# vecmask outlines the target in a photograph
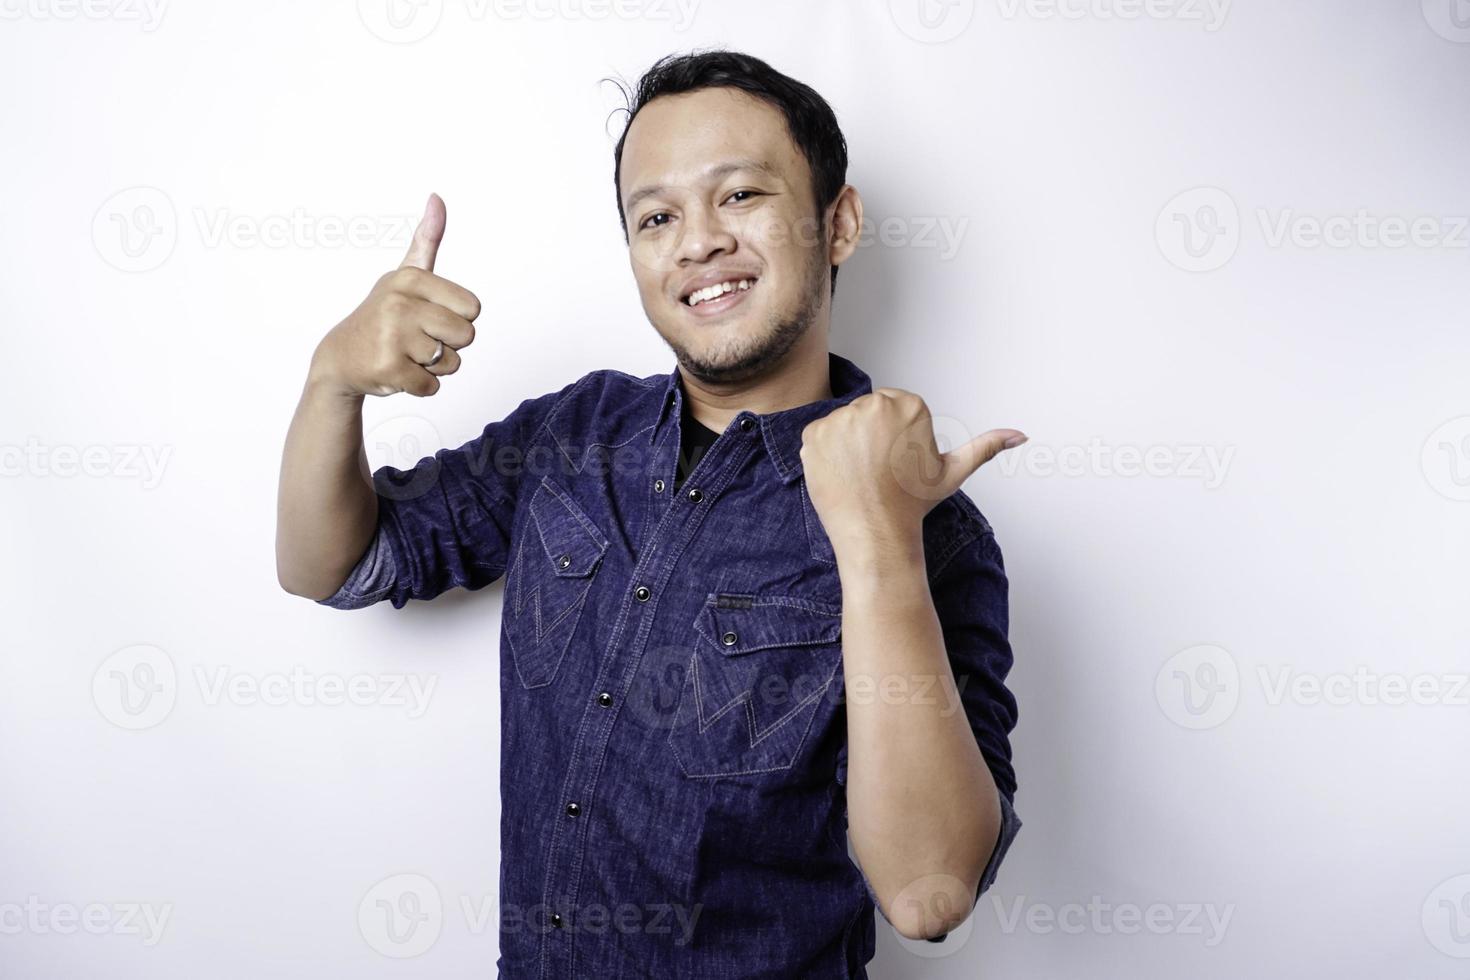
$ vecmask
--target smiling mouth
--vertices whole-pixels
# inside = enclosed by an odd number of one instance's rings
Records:
[[[682,303],[693,312],[707,315],[723,311],[736,305],[743,300],[757,282],[756,277],[729,280],[697,290],[682,299]]]

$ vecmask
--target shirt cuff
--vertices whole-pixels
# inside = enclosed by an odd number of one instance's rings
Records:
[[[376,603],[387,595],[395,582],[397,563],[388,537],[379,525],[366,551],[353,568],[342,586],[329,598],[317,600],[318,604],[338,609],[356,609]]]

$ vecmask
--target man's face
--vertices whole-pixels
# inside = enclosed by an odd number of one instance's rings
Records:
[[[785,354],[824,311],[829,292],[830,255],[812,191],[810,167],[789,135],[779,110],[736,89],[716,88],[657,98],[640,110],[625,138],[620,185],[628,228],[630,261],[646,314],[687,372],[707,382],[734,382],[763,374]]]

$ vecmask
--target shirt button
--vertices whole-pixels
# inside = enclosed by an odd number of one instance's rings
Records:
[[[565,808],[567,815],[574,817],[580,814],[580,805],[576,802],[569,802]]]
[[[660,493],[663,492],[665,485],[664,481],[661,479],[656,479],[653,486],[656,493]]]
[[[724,645],[729,646],[734,645],[737,641],[737,635],[733,632],[725,632],[722,637],[722,641]]]
[[[560,914],[553,912],[550,916],[550,922],[552,926],[559,929],[563,927],[563,919]]]
[[[634,591],[634,595],[637,600],[641,602],[647,601],[651,594],[651,590],[647,587],[643,585],[638,585]]]
[[[750,431],[754,426],[754,420],[748,417],[745,417],[740,420],[739,424],[742,431]]]
[[[693,502],[697,503],[701,500],[703,495],[701,490],[697,488],[692,488],[688,493],[688,499]]]
[[[558,560],[558,566],[563,569],[567,568],[571,563],[571,556],[563,554]]]
[[[609,692],[602,692],[598,694],[596,699],[598,704],[603,707],[611,707],[613,700]]]

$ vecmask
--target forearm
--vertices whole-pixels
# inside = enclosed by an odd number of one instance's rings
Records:
[[[279,478],[276,548],[278,578],[282,587],[291,593],[318,600],[329,597],[339,588],[368,545],[376,528],[378,504],[363,443],[361,414],[363,395],[348,395],[316,378],[314,373],[308,377],[287,435]]]
[[[889,920],[904,934],[916,937],[941,934],[965,919],[1000,829],[1001,814],[996,787],[962,707],[927,580],[921,532],[868,538],[837,555],[843,595],[843,655],[847,689],[849,831],[857,857]]]

